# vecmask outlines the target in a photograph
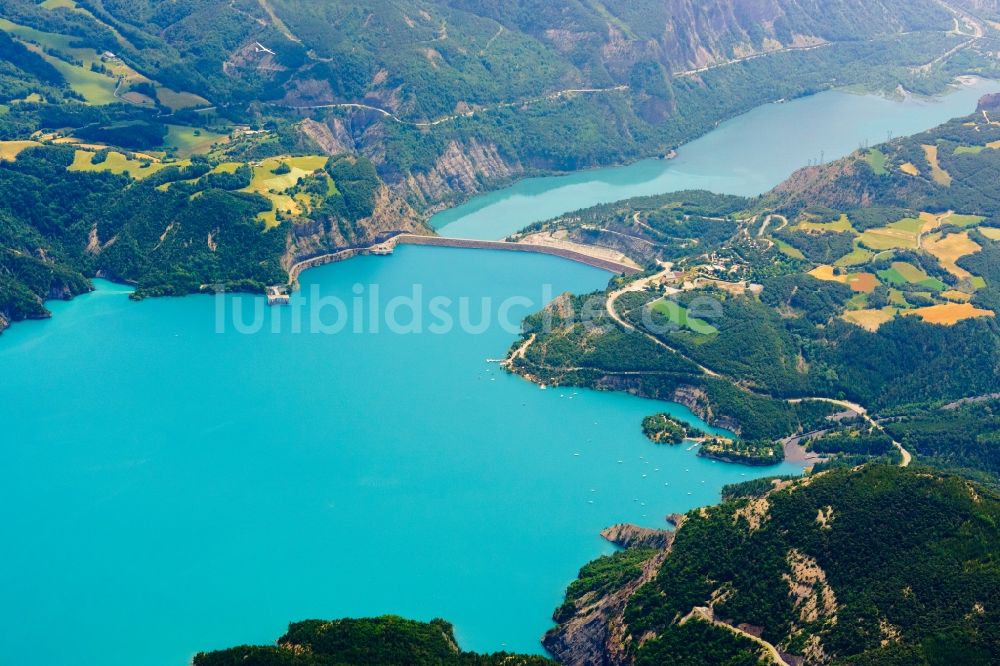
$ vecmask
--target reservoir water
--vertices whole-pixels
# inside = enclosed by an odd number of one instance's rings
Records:
[[[52,302],[53,319],[16,324],[0,337],[1,502],[5,539],[0,555],[0,642],[6,663],[45,666],[182,666],[198,650],[276,639],[290,620],[393,613],[420,619],[447,618],[466,649],[535,651],[566,586],[585,562],[610,550],[597,531],[619,521],[662,527],[665,514],[717,501],[721,485],[763,475],[797,472],[793,465],[752,468],[706,461],[687,448],[654,446],[640,434],[641,417],[660,410],[694,418],[679,406],[610,393],[536,387],[485,361],[503,356],[517,334],[499,320],[515,321],[561,291],[585,292],[605,286],[608,273],[545,255],[403,246],[392,257],[364,257],[307,271],[292,308],[259,309],[259,298],[202,296],[130,302],[124,287],[97,280],[97,291],[69,302]],[[472,227],[497,237],[516,214],[518,225],[586,204],[591,187],[614,199],[673,186],[670,174],[658,185],[641,175],[650,163],[621,169],[528,183],[468,206]],[[788,172],[806,160],[782,134],[797,124],[769,125],[774,156]],[[915,130],[935,124],[923,106],[895,106],[894,127]],[[469,319],[465,326],[442,327],[433,299],[456,321]],[[981,88],[959,107],[946,115],[969,113]],[[814,107],[791,103],[769,109],[775,113]],[[522,207],[523,188],[533,188],[531,211]],[[410,333],[389,329],[388,312]],[[418,319],[402,297],[421,302]],[[336,331],[345,314],[353,324]],[[718,169],[734,161],[721,154]]]
[[[974,111],[980,95],[1000,91],[1000,82],[976,78],[942,96],[892,98],[833,90],[779,104],[765,105],[719,125],[714,131],[680,148],[674,160],[644,160],[625,167],[597,169],[568,175],[525,179],[512,186],[477,197],[464,204],[435,215],[430,222],[442,235],[481,239],[500,239],[531,223],[590,206],[627,198],[690,189],[701,189],[750,197],[767,191],[788,177],[793,171],[811,163],[840,158],[866,144],[873,145],[894,137],[914,134]]]

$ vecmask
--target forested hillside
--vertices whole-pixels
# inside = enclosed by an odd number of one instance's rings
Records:
[[[607,664],[765,664],[779,655],[786,663],[823,664],[990,664],[1000,649],[997,608],[1000,577],[996,564],[1000,535],[996,528],[1000,499],[995,494],[960,478],[876,465],[857,470],[841,469],[796,481],[754,482],[726,489],[727,501],[680,516],[677,533],[669,547],[626,550],[585,567],[574,586],[596,590],[559,610],[559,625],[544,641],[562,663],[583,665],[588,650],[608,655]],[[593,586],[595,571],[609,579],[617,583]]]
[[[991,407],[989,402],[956,409],[942,409],[957,400],[1000,394],[1000,215],[996,195],[1000,129],[991,116],[992,98],[986,98],[977,114],[909,138],[870,148],[830,165],[803,170],[760,201],[695,192],[681,192],[599,206],[530,227],[523,234],[556,234],[575,242],[609,247],[646,264],[646,274],[614,281],[605,292],[560,301],[528,319],[511,367],[538,382],[629,390],[653,397],[684,402],[699,414],[732,429],[763,452],[773,450],[773,441],[816,429],[830,430],[829,439],[802,444],[842,464],[895,455],[890,440],[869,443],[856,428],[841,429],[802,409],[818,397],[859,413],[862,408],[893,420],[891,433],[912,443],[917,458],[995,482],[1000,458],[990,417],[970,414]],[[928,440],[929,421],[964,434]],[[734,449],[727,459],[746,458]]]
[[[0,159],[0,329],[12,321],[47,316],[44,299],[71,297],[90,289],[88,278],[96,275],[136,285],[135,297],[186,294],[220,289],[262,292],[267,285],[285,285],[291,263],[332,249],[369,243],[391,230],[421,231],[423,227],[410,210],[388,194],[368,160],[347,156],[332,159],[322,155],[271,158],[247,164],[218,154],[168,160],[145,154],[75,145],[34,145],[30,142],[15,146],[19,151],[9,159]]]
[[[276,646],[246,646],[195,655],[193,666],[369,666],[375,664],[382,666],[543,666],[553,662],[541,657],[502,653],[483,655],[463,651],[459,648],[451,625],[441,619],[423,623],[391,616],[370,619],[323,621],[313,620],[293,623],[286,634],[279,639]]]
[[[199,127],[230,123],[298,127],[329,154],[356,152],[371,158],[382,178],[417,207],[435,206],[528,174],[616,163],[666,152],[728,118],[767,102],[852,83],[879,90],[939,91],[956,73],[991,72],[996,68],[994,31],[989,23],[932,0],[838,0],[834,3],[738,0],[586,3],[432,1],[378,2],[361,7],[345,2],[304,3],[297,0],[214,0],[168,3],[113,0],[48,1],[2,0],[0,50],[7,54],[0,76],[0,139],[22,139],[35,130],[108,126],[137,119]],[[72,106],[124,106],[104,115]],[[160,142],[151,141],[124,147],[154,149]]]

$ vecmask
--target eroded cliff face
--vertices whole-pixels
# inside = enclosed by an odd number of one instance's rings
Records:
[[[343,117],[330,116],[322,122],[307,118],[299,125],[300,131],[329,155],[361,154],[370,159],[378,167],[380,176],[389,186],[394,194],[404,199],[423,212],[432,211],[445,205],[488,190],[520,176],[525,172],[523,165],[502,155],[495,144],[471,137],[463,141],[451,140],[429,168],[402,173],[394,172],[387,167],[385,134],[387,122],[394,122],[375,112],[360,110]]]
[[[492,183],[502,182],[523,173],[524,169],[519,163],[506,161],[494,144],[481,142],[473,138],[463,143],[452,140],[430,170],[423,172],[412,172],[405,177],[401,184],[406,193],[420,206],[429,208],[440,202],[481,192]]]
[[[624,621],[626,603],[640,587],[654,578],[670,552],[675,533],[665,530],[655,530],[622,523],[601,532],[603,537],[624,548],[652,548],[656,551],[642,563],[640,575],[628,583],[605,594],[587,593],[571,605],[562,607],[553,618],[560,624],[544,637],[543,644],[556,658],[558,662],[566,666],[628,666],[633,660],[628,648],[631,639]]]
[[[340,250],[371,245],[398,233],[431,234],[422,219],[407,202],[385,185],[381,185],[376,196],[376,205],[372,215],[352,223],[345,220],[328,219],[305,221],[294,225],[288,235],[285,253],[281,261],[283,268],[288,269],[296,262]]]

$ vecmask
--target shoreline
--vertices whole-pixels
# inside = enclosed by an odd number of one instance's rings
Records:
[[[288,284],[293,288],[297,288],[299,275],[305,270],[330,263],[334,263],[362,255],[391,255],[399,244],[407,245],[445,247],[460,249],[477,249],[524,252],[547,255],[573,261],[618,274],[632,274],[641,272],[641,267],[629,259],[627,264],[607,257],[602,248],[596,248],[593,253],[586,253],[587,246],[573,244],[573,248],[562,245],[537,243],[481,240],[432,235],[422,235],[403,232],[392,236],[387,239],[365,246],[354,248],[347,248],[305,259],[295,263],[288,270],[289,279]]]
[[[662,157],[666,151],[651,151],[618,161],[605,164],[595,164],[571,170],[527,168],[519,174],[497,179],[495,183],[487,183],[482,190],[471,193],[459,192],[418,212],[429,229],[437,234],[455,221],[439,225],[430,224],[434,217],[471,204],[476,199],[515,187],[526,181],[538,179],[565,178],[601,171],[631,167],[644,163],[670,161],[677,157],[683,157],[683,150],[691,144],[717,130],[723,125],[762,108],[793,102],[833,92],[864,96],[877,96],[888,100],[902,102],[909,98],[935,101],[968,87],[991,81],[1000,82],[1000,78],[992,79],[974,72],[963,72],[953,76],[940,91],[928,94],[905,91],[906,95],[900,96],[898,87],[890,91],[861,83],[842,85],[832,85],[817,91],[795,97],[769,100],[730,116],[692,135],[672,148],[674,156],[667,161]]]

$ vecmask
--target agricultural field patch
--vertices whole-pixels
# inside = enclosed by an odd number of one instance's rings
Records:
[[[916,284],[935,291],[942,291],[948,287],[943,282],[930,276],[921,269],[907,262],[892,262],[891,268],[877,272],[878,276],[884,281],[897,285]]]
[[[858,240],[863,246],[872,250],[881,251],[893,249],[916,249],[918,233],[890,227],[883,227],[867,230],[860,235]]]
[[[976,307],[970,303],[947,303],[915,309],[905,314],[921,317],[925,322],[944,325],[953,325],[958,322],[967,319],[986,316],[991,317],[995,316],[994,312]]]
[[[820,265],[808,273],[819,280],[838,282],[846,284],[853,290],[857,292],[870,293],[877,287],[879,283],[877,277],[873,274],[865,272],[849,273],[838,274],[835,270],[833,266],[825,265]]]
[[[864,293],[856,293],[846,303],[846,308],[849,310],[859,310],[867,308],[868,302],[868,295]]]
[[[831,222],[815,222],[807,220],[800,222],[796,227],[796,229],[804,231],[831,232],[843,233],[848,232],[856,234],[857,233],[846,214],[842,214],[838,220]]]
[[[719,332],[716,328],[704,320],[693,317],[689,317],[687,309],[677,303],[664,299],[660,299],[651,304],[650,308],[663,316],[669,321],[684,329],[689,330],[702,335],[711,335]]]
[[[896,315],[898,309],[891,307],[887,307],[879,309],[870,309],[856,310],[845,312],[841,318],[866,330],[873,332],[877,331],[880,326],[885,323],[892,320]]]
[[[898,289],[889,289],[889,302],[894,306],[901,308],[909,308],[910,306],[903,293],[903,292]]]
[[[920,174],[919,170],[913,163],[907,162],[900,165],[900,170],[904,173],[911,176],[919,176]]]
[[[954,213],[950,213],[943,216],[942,221],[943,224],[948,224],[960,227],[969,227],[974,226],[980,223],[985,219],[983,216],[973,215],[966,215]]]
[[[73,90],[82,95],[87,102],[93,104],[108,104],[116,102],[115,93],[119,78],[126,84],[149,80],[120,61],[103,62],[95,49],[80,45],[80,38],[72,36],[41,31],[0,18],[0,28],[20,40],[30,49],[39,55],[57,69]],[[52,54],[59,53],[81,64],[73,64]],[[91,70],[92,65],[105,69],[106,73]],[[74,11],[90,14],[74,5]]]
[[[848,267],[864,265],[870,262],[874,258],[874,253],[864,248],[856,246],[854,250],[840,258],[833,265],[837,267]]]
[[[949,300],[959,302],[968,302],[972,297],[972,295],[967,293],[952,289],[941,293],[940,296]]]
[[[308,198],[295,198],[285,193],[288,189],[296,185],[300,178],[311,174],[325,166],[328,157],[320,155],[309,156],[268,158],[253,166],[253,177],[251,183],[244,191],[259,193],[272,201],[272,210],[259,214],[259,218],[268,229],[278,225],[277,211],[291,215],[300,215],[308,211],[312,203]],[[288,167],[287,173],[280,173],[282,164]]]
[[[157,98],[158,102],[172,111],[176,111],[190,108],[205,107],[210,104],[207,100],[195,94],[186,92],[178,92],[163,86],[156,87]]]
[[[888,159],[887,155],[879,150],[875,149],[871,149],[865,156],[865,161],[868,163],[875,175],[884,175],[889,172],[886,167]]]
[[[67,168],[71,171],[107,171],[118,174],[126,173],[133,178],[140,180],[168,166],[158,161],[150,160],[147,155],[139,159],[133,159],[122,153],[115,151],[109,152],[105,161],[98,164],[93,164],[92,159],[95,153],[90,151],[77,149],[75,153],[74,162]],[[186,166],[187,162],[175,162],[170,166]]]
[[[798,249],[784,241],[779,239],[773,239],[780,252],[794,259],[804,260],[805,258],[804,254]]]
[[[956,265],[956,261],[960,258],[978,252],[983,248],[970,238],[968,232],[962,232],[941,237],[936,234],[926,238],[923,244],[923,248],[940,262],[942,267],[950,273],[961,280],[972,278],[971,273]]]
[[[946,187],[950,187],[952,180],[951,175],[941,167],[938,158],[938,147],[935,145],[925,145],[922,146],[926,158],[931,168],[931,174],[934,181],[940,185]]]
[[[980,227],[979,231],[982,235],[991,240],[1000,240],[1000,228],[992,227]]]
[[[225,143],[229,138],[228,134],[223,134],[200,128],[178,125],[167,125],[168,132],[163,145],[169,151],[173,151],[179,158],[185,158],[197,154],[206,154],[212,149],[213,145],[220,142]]]
[[[11,161],[15,160],[18,154],[29,147],[41,145],[37,142],[28,140],[17,140],[15,141],[0,141],[0,160],[6,160]]]
[[[978,154],[987,149],[1000,149],[1000,141],[994,141],[982,146],[957,146],[953,154],[959,155],[960,154]]]

